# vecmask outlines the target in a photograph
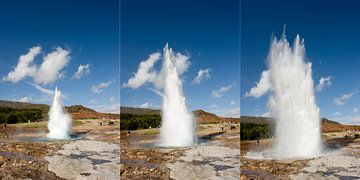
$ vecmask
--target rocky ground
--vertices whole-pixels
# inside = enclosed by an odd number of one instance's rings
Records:
[[[241,180],[250,179],[325,179],[360,179],[360,139],[353,138],[354,134],[350,132],[338,132],[336,133],[329,133],[323,134],[326,148],[324,152],[323,156],[310,159],[300,160],[277,160],[251,159],[246,156],[246,152],[254,150],[254,147],[260,146],[253,142],[242,142],[242,146],[241,163]],[[271,141],[267,140],[260,142],[263,148],[271,146]],[[344,138],[347,134],[349,138]]]
[[[119,147],[117,144],[113,144],[105,142],[88,140],[77,140],[64,145],[61,149],[54,154],[44,158],[49,162],[48,166],[48,170],[54,172],[58,176],[65,179],[102,179],[117,180],[120,178],[119,163],[120,165],[119,152]]]
[[[146,130],[132,131],[130,135],[125,132],[121,134],[121,178],[128,179],[238,179],[240,175],[240,167],[239,160],[240,154],[239,129],[220,131],[222,124],[210,124],[208,125],[201,125],[198,129],[197,133],[201,140],[206,142],[191,147],[181,148],[160,148],[153,145],[158,138],[157,130]]]
[[[103,174],[109,175],[105,178],[119,179],[119,135],[120,133],[118,123],[113,126],[98,126],[98,120],[84,120],[76,123],[73,129],[73,134],[82,134],[85,136],[83,140],[65,141],[37,142],[23,141],[27,139],[32,140],[39,136],[46,135],[46,124],[42,123],[38,124],[30,123],[10,125],[5,129],[0,128],[0,179],[68,179],[74,177],[77,179],[97,179],[104,177]],[[81,174],[73,173],[74,169]]]

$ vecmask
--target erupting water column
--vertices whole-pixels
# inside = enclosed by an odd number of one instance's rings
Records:
[[[271,85],[270,89],[271,93],[268,104],[272,118],[276,120],[276,137],[274,146],[271,152],[271,156],[275,158],[298,158],[313,157],[319,155],[321,150],[321,136],[319,108],[317,107],[314,92],[311,66],[311,62],[305,63],[305,49],[303,40],[297,35],[292,48],[290,46],[285,36],[285,31],[280,40],[274,38],[271,45],[268,57],[269,65],[269,80]]]
[[[65,112],[65,111],[62,104],[61,97],[62,97],[61,92],[56,87],[55,91],[52,105],[48,114],[49,116],[48,128],[49,130],[47,137],[53,139],[70,139],[71,126],[72,120],[69,114]]]
[[[182,82],[179,76],[176,65],[176,57],[170,48],[166,45],[163,51],[163,58],[162,73],[164,73],[164,93],[163,100],[162,119],[162,123],[160,131],[161,142],[160,146],[188,146],[194,144],[195,139],[194,136],[194,126],[193,117],[191,113],[189,113],[186,104],[185,98],[182,91]]]

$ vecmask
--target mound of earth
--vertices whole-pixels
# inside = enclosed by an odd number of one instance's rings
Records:
[[[356,131],[360,131],[360,126],[354,125],[345,125],[335,121],[324,118],[321,119],[321,124],[322,132],[326,133],[327,132],[345,131],[347,130]],[[241,116],[240,121],[242,123],[261,124],[275,125],[275,121],[273,119],[266,117],[261,117],[245,116]]]
[[[211,113],[198,109],[200,110],[196,110],[192,111],[197,123],[215,123],[228,122],[232,122],[236,123],[240,122],[240,119],[238,118],[229,118],[217,116],[216,114]],[[121,107],[120,110],[120,114],[125,114],[144,115],[161,115],[161,111],[157,109],[140,108],[132,107]]]
[[[90,108],[86,107],[82,105],[73,105],[71,106],[66,106],[65,109],[71,114],[73,119],[119,119],[119,114],[100,113]],[[41,111],[43,116],[43,120],[47,120],[47,114],[49,110],[49,105],[45,104],[37,104],[21,102],[17,102],[0,100],[0,107],[19,109],[27,110],[25,109],[37,109]]]

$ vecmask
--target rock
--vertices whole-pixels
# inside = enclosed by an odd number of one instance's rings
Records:
[[[249,178],[247,176],[243,175],[241,175],[240,180],[247,180]]]

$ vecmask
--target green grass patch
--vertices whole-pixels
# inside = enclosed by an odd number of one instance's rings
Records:
[[[241,140],[250,140],[265,139],[271,137],[273,133],[272,131],[272,127],[266,124],[245,123],[241,123],[241,125],[240,136]]]
[[[199,124],[220,124],[222,122],[218,121],[211,121],[209,122],[203,122]]]
[[[47,123],[42,123],[44,122],[40,123],[26,123],[22,124],[22,127],[25,128],[46,128],[47,127]]]
[[[144,132],[144,135],[155,135],[160,133],[160,131],[148,131]]]
[[[73,120],[72,123],[73,126],[79,126],[84,124],[85,123],[79,120]]]
[[[161,121],[161,117],[160,115],[152,114],[137,115],[131,114],[120,114],[120,120],[121,118],[120,125],[120,129],[123,130],[132,130],[143,129],[147,129],[151,127],[154,128],[159,126]]]

